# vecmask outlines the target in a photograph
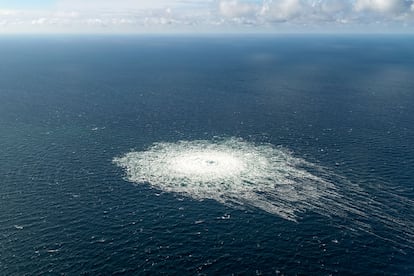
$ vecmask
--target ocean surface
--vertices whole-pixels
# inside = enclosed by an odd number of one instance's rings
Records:
[[[414,275],[414,37],[410,36],[211,36],[197,37],[175,36],[0,36],[0,274],[5,275],[97,275],[101,274],[264,275]],[[186,163],[195,151],[201,159],[206,156],[200,149],[213,151],[220,167],[216,182],[202,167],[188,167]],[[190,169],[193,174],[179,179],[167,168],[172,157],[185,173]],[[256,161],[263,157],[265,167],[256,167]],[[243,179],[233,172],[239,169],[245,173]],[[236,161],[217,152],[227,152]],[[239,164],[249,161],[248,170]],[[216,165],[214,159],[205,166]]]

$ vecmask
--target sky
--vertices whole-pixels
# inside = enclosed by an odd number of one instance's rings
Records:
[[[30,34],[43,33],[195,33],[378,33],[414,33],[414,0],[168,0],[7,0],[0,0],[0,34],[26,33]]]

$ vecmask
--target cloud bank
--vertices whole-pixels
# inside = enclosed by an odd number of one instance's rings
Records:
[[[58,0],[47,7],[35,8],[14,8],[2,9],[0,3],[0,33],[36,32],[111,33],[191,32],[249,32],[332,31],[381,31],[385,30],[401,32],[412,32],[414,25],[414,0],[249,0],[174,0],[170,1],[162,0],[143,1],[135,0]]]

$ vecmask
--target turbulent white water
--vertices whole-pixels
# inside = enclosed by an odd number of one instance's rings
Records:
[[[318,167],[292,155],[289,151],[269,145],[257,145],[234,138],[212,141],[201,140],[195,141],[182,141],[175,143],[156,143],[146,151],[136,152],[131,152],[120,158],[115,158],[114,162],[126,170],[128,180],[137,183],[147,183],[160,190],[183,194],[196,199],[212,199],[225,204],[253,206],[278,215],[286,219],[295,220],[297,213],[310,209],[321,209],[321,201],[326,201],[338,197],[335,187],[331,182],[311,172],[322,171]]]
[[[126,170],[126,180],[134,183],[149,185],[160,190],[184,195],[196,199],[210,199],[236,207],[258,208],[286,219],[296,221],[299,215],[307,211],[312,211],[328,217],[334,216],[347,220],[346,224],[339,226],[353,230],[358,229],[386,239],[388,230],[395,232],[391,240],[411,246],[414,242],[414,224],[410,218],[398,216],[399,211],[414,206],[412,201],[382,189],[375,192],[388,201],[384,204],[374,198],[370,194],[351,182],[317,165],[296,157],[286,149],[268,144],[254,144],[236,138],[209,140],[181,141],[174,143],[156,143],[145,151],[134,151],[114,159],[114,163]],[[370,225],[372,221],[386,228],[385,234],[378,235],[373,232]]]

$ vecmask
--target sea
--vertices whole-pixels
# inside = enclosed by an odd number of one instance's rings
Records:
[[[414,275],[414,37],[409,35],[269,35],[4,35],[0,37],[0,275]],[[186,163],[211,158],[198,167]]]

